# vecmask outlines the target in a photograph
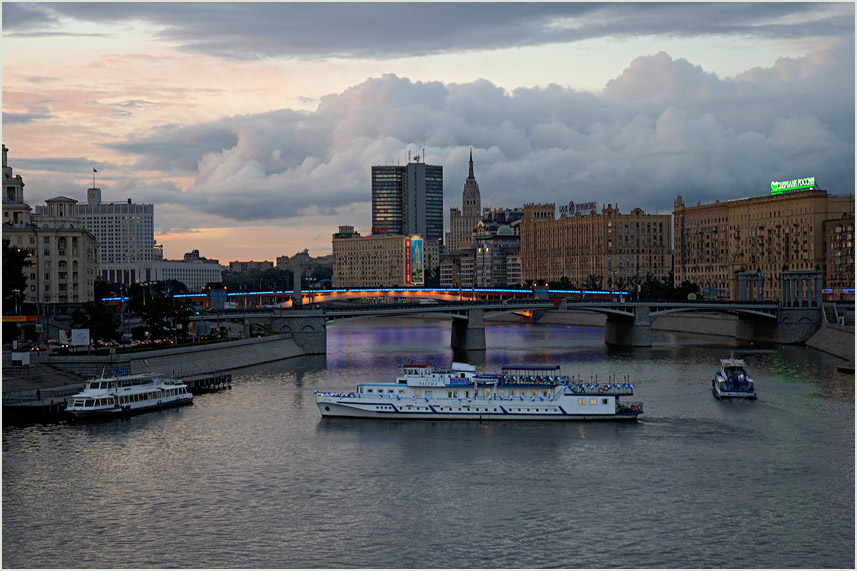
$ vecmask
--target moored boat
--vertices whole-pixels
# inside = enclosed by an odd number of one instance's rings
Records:
[[[741,398],[756,399],[755,385],[748,372],[744,361],[733,357],[726,359],[720,359],[720,371],[715,372],[715,377],[712,381],[712,392],[717,399],[728,398]]]
[[[84,391],[69,397],[65,411],[77,418],[92,417],[106,417],[143,412],[156,409],[193,403],[193,396],[181,380],[169,378],[155,373],[146,373],[135,375],[94,379],[87,381]]]
[[[634,385],[626,382],[592,383],[562,375],[559,366],[506,366],[497,374],[478,374],[474,366],[466,363],[453,363],[449,371],[440,371],[430,364],[410,364],[403,365],[403,374],[393,382],[358,383],[356,392],[315,391],[316,402],[323,417],[390,418],[407,419],[542,420],[635,420],[643,411],[642,403],[622,401],[623,397],[633,395]]]

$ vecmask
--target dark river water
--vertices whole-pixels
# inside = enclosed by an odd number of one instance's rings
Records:
[[[393,380],[404,357],[450,365],[449,323],[408,319],[342,323],[328,329],[328,355],[288,360],[233,372],[233,389],[197,396],[193,406],[90,424],[55,423],[2,429],[2,567],[7,568],[283,568],[350,567],[403,568],[736,568],[855,567],[854,376],[836,372],[838,359],[807,348],[737,346],[722,338],[656,333],[653,349],[621,351],[604,348],[602,330],[587,327],[499,325],[486,328],[488,351],[474,359],[480,370],[496,371],[505,363],[553,363],[562,365],[564,374],[632,380],[646,411],[638,423],[323,420],[314,402],[314,389],[353,390],[357,381]],[[716,401],[709,386],[720,359],[732,353],[747,361],[760,397],[756,402]]]

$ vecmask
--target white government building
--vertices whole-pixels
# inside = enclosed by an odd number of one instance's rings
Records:
[[[95,236],[100,244],[98,265],[101,277],[108,282],[129,285],[133,283],[174,280],[184,283],[191,292],[200,292],[207,283],[222,281],[222,272],[227,268],[214,261],[194,256],[186,255],[184,260],[164,260],[161,246],[154,242],[154,206],[150,204],[134,204],[130,198],[125,202],[101,202],[101,189],[93,187],[87,190],[87,204],[76,204],[77,214],[83,226]]]

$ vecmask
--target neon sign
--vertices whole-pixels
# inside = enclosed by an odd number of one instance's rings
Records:
[[[771,194],[776,195],[781,194],[785,191],[790,191],[807,188],[815,188],[815,177],[807,177],[809,178],[798,179],[787,181],[771,181]]]

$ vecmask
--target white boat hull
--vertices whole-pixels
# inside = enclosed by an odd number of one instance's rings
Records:
[[[530,402],[528,407],[511,401],[507,403],[492,403],[488,405],[452,406],[453,410],[444,410],[450,406],[425,403],[415,409],[413,404],[410,410],[400,404],[362,399],[358,404],[351,399],[338,400],[334,397],[329,398],[319,397],[316,402],[323,417],[377,418],[421,420],[544,420],[598,420],[613,421],[618,420],[635,421],[642,410],[623,412],[588,414],[571,411],[559,404],[535,406]]]
[[[155,402],[151,404],[144,404],[136,403],[140,406],[132,406],[130,405],[88,410],[68,410],[66,411],[76,419],[93,418],[110,418],[120,416],[130,415],[168,408],[193,404],[193,397],[171,401]]]

